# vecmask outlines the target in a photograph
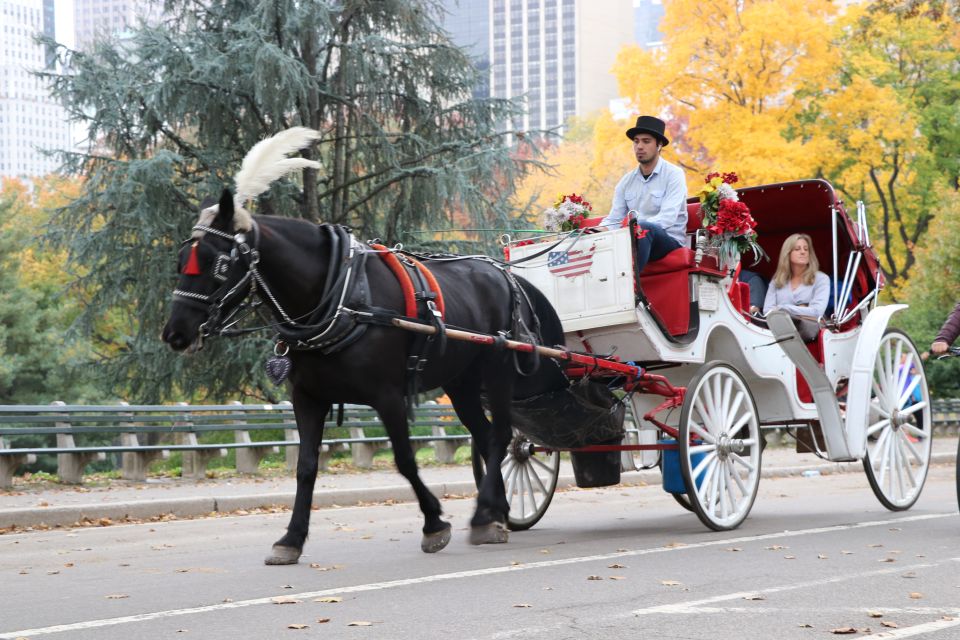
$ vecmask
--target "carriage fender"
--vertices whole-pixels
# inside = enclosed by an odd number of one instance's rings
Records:
[[[850,452],[858,458],[863,459],[866,449],[866,431],[869,418],[869,409],[873,380],[873,373],[879,345],[890,319],[897,312],[909,307],[905,304],[894,304],[875,307],[868,315],[864,322],[855,348],[850,372],[847,399],[845,428]]]

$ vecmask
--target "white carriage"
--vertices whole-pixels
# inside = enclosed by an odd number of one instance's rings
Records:
[[[634,245],[630,227],[599,234],[575,233],[510,243],[508,250],[511,262],[529,258],[514,269],[543,291],[561,316],[568,350],[638,366],[638,375],[576,365],[566,368],[570,379],[591,377],[623,392],[636,422],[620,443],[576,448],[577,454],[612,455],[625,466],[664,467],[665,487],[710,528],[723,531],[737,527],[749,513],[758,490],[765,431],[776,426],[796,438],[796,449],[832,461],[862,461],[872,489],[885,508],[903,510],[915,503],[925,482],[931,451],[932,431],[929,393],[917,350],[906,334],[887,327],[892,315],[906,306],[876,304],[883,280],[869,242],[862,205],[855,223],[848,216],[831,185],[821,180],[807,180],[738,190],[758,224],[759,243],[773,259],[748,267],[770,280],[783,239],[795,232],[809,233],[831,283],[831,303],[816,341],[804,344],[786,313],[771,312],[765,326],[749,316],[748,285],[739,279],[741,265],[719,265],[700,229],[699,203],[688,203],[690,244],[651,264],[636,278],[633,266]],[[503,470],[511,506],[510,523],[514,529],[528,528],[540,519],[552,498],[559,467],[559,451],[518,432]],[[678,456],[681,484],[666,477]]]

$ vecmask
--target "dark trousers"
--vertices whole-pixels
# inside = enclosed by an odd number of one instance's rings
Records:
[[[767,281],[757,273],[746,269],[741,269],[739,280],[748,284],[750,288],[750,302],[751,306],[755,306],[762,312],[765,299],[768,287]]]
[[[648,262],[660,260],[672,251],[682,246],[677,240],[670,236],[659,225],[639,221],[636,225],[646,231],[645,236],[636,241],[637,252],[636,257],[636,266],[638,273],[642,272]]]

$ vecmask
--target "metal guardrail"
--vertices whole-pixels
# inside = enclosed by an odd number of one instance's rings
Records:
[[[0,488],[11,488],[15,472],[44,455],[57,455],[57,475],[64,483],[79,483],[88,464],[111,456],[124,479],[144,481],[150,463],[173,452],[182,453],[182,476],[203,479],[209,459],[226,456],[228,450],[235,450],[236,468],[240,473],[258,473],[261,458],[284,449],[287,468],[295,469],[300,445],[291,403],[274,404],[178,405],[67,405],[57,402],[47,405],[0,405]],[[345,404],[343,426],[337,427],[335,415],[328,418],[320,459],[321,469],[325,469],[335,452],[350,452],[354,467],[370,468],[376,451],[391,446],[381,423],[372,408]],[[470,436],[448,404],[425,404],[418,406],[410,440],[415,447],[433,446],[438,462],[451,463],[458,447],[470,444]],[[944,399],[933,401],[934,435],[958,435],[960,428],[960,399]],[[626,418],[627,437],[637,442],[636,423],[628,407]],[[769,441],[783,435],[783,428],[765,428]],[[233,440],[224,442],[225,433]]]
[[[291,403],[245,405],[238,403],[223,405],[68,405],[58,402],[48,405],[0,405],[0,488],[10,488],[15,472],[44,455],[57,457],[57,475],[63,483],[80,483],[88,464],[110,458],[125,480],[144,480],[150,464],[175,452],[181,453],[183,477],[204,478],[208,461],[235,449],[237,471],[257,474],[262,457],[284,449],[287,467],[295,468],[299,450],[299,439]],[[384,428],[372,408],[345,404],[342,426],[337,426],[336,414],[328,418],[320,459],[322,470],[336,452],[350,452],[354,467],[370,468],[376,451],[391,446]],[[411,441],[415,448],[433,446],[438,462],[452,463],[457,449],[471,440],[450,405],[422,404],[411,426]]]

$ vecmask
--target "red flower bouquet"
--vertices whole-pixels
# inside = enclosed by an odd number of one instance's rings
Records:
[[[739,201],[736,190],[731,186],[739,180],[735,173],[711,173],[706,176],[705,185],[698,194],[701,204],[702,226],[713,235],[712,244],[720,249],[721,264],[735,264],[743,253],[751,251],[755,257],[754,265],[767,255],[757,242],[756,224],[747,205]]]

